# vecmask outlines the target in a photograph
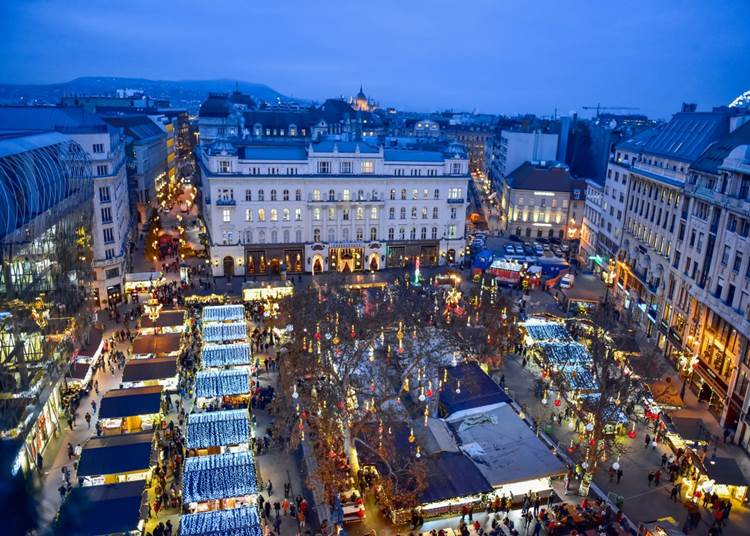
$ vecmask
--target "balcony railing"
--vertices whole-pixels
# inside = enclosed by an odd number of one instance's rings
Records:
[[[464,204],[464,198],[448,198],[447,201],[450,204]]]
[[[347,200],[341,195],[337,195],[333,197],[327,196],[321,196],[317,198],[312,194],[308,194],[308,202],[317,203],[373,203],[371,202],[381,203],[384,201],[384,197],[379,194],[374,194],[370,193],[360,197],[354,197],[350,196]]]
[[[236,200],[232,199],[217,199],[216,201],[216,205],[219,206],[235,206],[236,204]]]

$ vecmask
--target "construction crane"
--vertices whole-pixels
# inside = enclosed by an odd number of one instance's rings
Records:
[[[582,108],[585,110],[596,110],[596,117],[600,116],[600,110],[639,110],[639,107],[617,106],[601,106],[599,103],[595,106],[583,106]]]

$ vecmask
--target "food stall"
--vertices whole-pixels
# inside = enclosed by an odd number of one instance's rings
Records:
[[[88,440],[84,447],[78,464],[77,475],[82,481],[82,486],[90,486],[148,479],[151,473],[151,469],[156,457],[156,453],[152,453],[153,431],[130,434],[111,436],[95,437]]]
[[[666,439],[674,452],[680,449],[686,450],[691,449],[695,450],[708,444],[712,437],[711,433],[706,428],[701,419],[696,418],[675,416],[661,413],[667,425]]]
[[[163,386],[167,390],[172,390],[176,389],[178,380],[177,361],[176,357],[158,357],[160,358],[142,359],[134,359],[128,360],[124,368],[122,380],[122,387],[126,388],[159,385]]]
[[[139,321],[139,333],[142,335],[167,334],[180,334],[185,332],[187,328],[185,310],[162,310],[156,319],[152,319],[148,314],[144,314]]]
[[[103,336],[103,330],[94,328],[89,331],[89,342],[82,348],[72,355],[69,371],[68,386],[73,389],[81,389],[88,390],[88,388],[93,376],[93,369],[100,359],[105,343]]]
[[[125,274],[124,288],[126,295],[138,296],[140,301],[146,302],[150,297],[153,290],[167,281],[161,272],[141,272],[139,273],[131,273]]]
[[[251,358],[250,345],[247,343],[236,343],[234,344],[208,344],[203,346],[201,357],[201,364],[202,368],[221,368],[233,366],[246,366],[251,364]]]
[[[152,357],[159,357],[174,356],[178,355],[182,347],[181,337],[181,333],[162,333],[164,334],[144,335],[139,335],[134,339],[132,347],[132,352],[135,358]]]
[[[735,459],[726,457],[712,457],[710,461],[705,464],[705,474],[699,477],[698,488],[709,493],[716,493],[721,499],[732,499],[740,502],[744,502],[747,496],[748,483]]]
[[[208,323],[203,325],[203,341],[216,343],[223,342],[244,342],[248,341],[247,324],[244,320],[239,322],[219,323]]]
[[[263,532],[257,510],[254,506],[245,506],[228,510],[209,511],[200,513],[183,515],[180,519],[179,536],[213,536],[222,535],[243,536],[262,536]]]
[[[188,508],[190,513],[203,512],[211,510],[222,510],[254,505],[258,490],[254,457],[250,451],[202,456],[190,457],[185,460],[183,476],[183,502]]]
[[[209,405],[223,407],[241,407],[245,405],[249,397],[251,383],[248,369],[233,369],[219,370],[213,369],[199,371],[196,376],[195,389],[198,405]]]
[[[202,320],[204,324],[211,322],[238,322],[245,319],[245,309],[243,305],[221,305],[219,306],[207,306],[203,308],[202,315]]]
[[[53,534],[68,534],[71,527],[75,527],[75,534],[79,536],[91,536],[107,534],[141,534],[148,514],[148,500],[143,480],[103,485],[74,487],[61,507],[60,514],[53,525]]]
[[[276,301],[293,295],[294,291],[294,287],[291,281],[287,280],[285,281],[277,281],[264,283],[260,281],[249,281],[244,283],[242,287],[242,292],[243,300],[247,302],[268,300],[269,301]]]
[[[519,324],[524,328],[525,332],[524,342],[528,346],[543,342],[562,342],[571,341],[572,339],[567,329],[562,323],[537,317],[533,317]]]
[[[246,409],[236,409],[238,410],[214,411],[199,413],[192,413],[188,416],[187,429],[187,448],[191,451],[189,455],[197,455],[216,454],[224,452],[240,452],[248,449],[250,438],[249,416]]]
[[[129,433],[152,429],[159,421],[161,410],[162,394],[163,386],[157,385],[124,389],[116,389],[108,391],[101,400],[99,412],[99,422],[103,425],[104,434],[111,433]]]
[[[494,260],[487,271],[501,284],[512,286],[517,286],[520,284],[523,265],[514,261],[507,261],[502,259]]]

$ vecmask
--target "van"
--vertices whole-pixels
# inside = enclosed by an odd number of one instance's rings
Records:
[[[561,289],[565,289],[573,287],[575,276],[572,274],[566,274],[561,278],[560,283],[560,287]]]

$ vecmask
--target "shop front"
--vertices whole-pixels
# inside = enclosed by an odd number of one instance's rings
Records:
[[[290,273],[300,273],[304,271],[304,245],[290,245],[287,247],[271,247],[263,248],[256,246],[248,247],[245,252],[246,262],[245,275],[281,274],[283,271]]]
[[[388,244],[387,249],[387,265],[389,268],[414,266],[418,258],[422,268],[434,266],[438,266],[440,262],[440,249],[438,241],[418,241],[400,242],[396,241]],[[453,258],[455,259],[455,251],[451,249]]]

